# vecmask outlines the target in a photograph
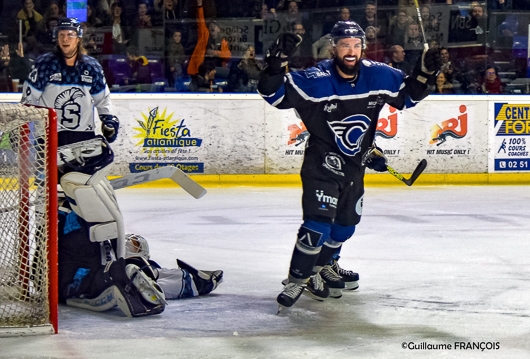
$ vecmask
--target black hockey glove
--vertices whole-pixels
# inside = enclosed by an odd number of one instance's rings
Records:
[[[438,49],[430,49],[423,52],[416,65],[415,76],[416,80],[424,84],[430,85],[434,85],[436,82],[436,78],[442,66],[441,58]]]
[[[119,121],[117,117],[112,115],[99,115],[100,119],[102,123],[101,129],[102,133],[106,140],[110,143],[114,142],[117,137],[119,128]]]
[[[274,75],[285,72],[285,69],[288,63],[288,58],[293,55],[302,41],[302,37],[292,33],[282,33],[267,51],[265,61],[267,64],[269,75]]]
[[[378,172],[383,172],[387,171],[387,160],[383,153],[383,150],[378,147],[374,146],[369,148],[367,152],[363,155],[362,164],[367,167]]]

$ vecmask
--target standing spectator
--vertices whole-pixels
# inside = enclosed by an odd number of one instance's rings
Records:
[[[143,0],[137,4],[137,12],[135,20],[135,23],[136,29],[149,28],[153,26],[152,24],[150,12],[148,7],[149,3],[147,1]]]
[[[267,4],[264,3],[261,8],[261,10],[259,14],[258,13],[258,18],[264,20],[273,20],[277,18],[277,15],[275,9],[269,9]]]
[[[331,34],[328,33],[312,44],[312,53],[315,60],[318,61],[331,58],[332,50]]]
[[[419,57],[422,53],[424,48],[422,35],[420,33],[419,26],[416,22],[408,24],[407,32],[405,38],[405,44],[404,48],[406,53],[405,60],[410,63],[415,63]]]
[[[37,35],[37,40],[42,46],[47,48],[51,51],[55,45],[53,38],[53,31],[57,24],[59,19],[57,18],[51,17],[47,19],[45,23],[45,27],[43,31],[39,31]]]
[[[488,66],[486,69],[485,74],[482,81],[481,87],[482,93],[487,94],[503,94],[503,87],[501,82],[498,76],[498,72],[496,67],[492,66]]]
[[[377,32],[377,36],[383,44],[386,40],[385,39],[388,32],[388,21],[385,14],[381,13],[382,14],[378,13],[376,1],[370,0],[366,1],[364,13],[356,22],[365,30],[368,26],[373,26]]]
[[[87,20],[85,23],[88,29],[104,26],[103,25],[103,21],[99,18],[94,10],[91,5],[87,4]]]
[[[108,24],[112,27],[113,51],[114,54],[126,54],[126,48],[130,42],[130,38],[129,27],[128,27],[125,19],[125,15],[123,11],[123,5],[121,1],[118,1],[111,4],[111,17]]]
[[[395,45],[405,46],[405,38],[408,27],[409,24],[413,22],[412,17],[410,17],[405,9],[400,8],[397,14],[390,20],[389,31],[386,40],[386,45],[389,46]]]
[[[166,46],[166,78],[168,82],[169,87],[173,87],[178,79],[182,79],[183,75],[184,68],[183,68],[186,58],[184,47],[182,43],[182,32],[178,30],[173,31],[171,36],[168,40]]]
[[[399,70],[403,71],[406,75],[410,75],[412,71],[412,66],[407,62],[405,62],[405,50],[399,45],[394,45],[389,49],[390,57],[390,61],[388,65]]]
[[[163,3],[163,7],[161,9],[164,21],[176,20],[181,18],[182,17],[180,11],[178,0],[159,0],[157,4]],[[156,11],[156,6],[155,9]]]
[[[43,25],[43,16],[35,10],[33,0],[22,0],[23,8],[19,11],[17,15],[17,19],[23,21],[23,28],[22,32],[23,36],[34,35],[32,36],[37,36],[38,31],[42,29]]]
[[[294,22],[292,25],[292,33],[299,35],[302,39],[302,41],[296,50],[290,58],[288,67],[290,71],[296,70],[300,70],[308,68],[314,66],[314,59],[312,55],[312,45],[311,40],[306,33],[304,26],[301,22]]]
[[[292,31],[292,23],[303,23],[303,17],[300,11],[299,7],[299,3],[295,1],[290,1],[287,5],[287,10],[280,13],[278,19],[281,25],[281,31],[286,32]]]

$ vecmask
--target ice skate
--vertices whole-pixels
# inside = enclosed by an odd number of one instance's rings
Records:
[[[334,261],[333,265],[331,265],[331,267],[336,273],[342,277],[342,279],[345,283],[345,290],[354,290],[358,288],[359,286],[358,282],[359,280],[359,274],[350,270],[347,270],[340,267],[337,261]]]
[[[277,300],[279,305],[278,312],[279,314],[282,308],[289,308],[293,306],[299,298],[304,291],[306,284],[304,284],[293,282],[288,282],[285,286],[282,292],[278,295]]]
[[[223,270],[206,271],[208,270],[199,270],[182,261],[183,260],[176,259],[178,267],[189,272],[192,276],[195,284],[200,295],[204,295],[209,293],[215,289],[223,280]]]
[[[322,301],[329,297],[330,292],[329,288],[325,283],[319,273],[315,273],[317,274],[312,275],[309,280],[305,289],[304,294],[315,300]]]
[[[333,270],[333,268],[330,264],[323,267],[319,273],[325,283],[329,288],[329,297],[333,298],[337,298],[337,299],[342,297],[342,290],[346,287],[342,276],[341,276]]]

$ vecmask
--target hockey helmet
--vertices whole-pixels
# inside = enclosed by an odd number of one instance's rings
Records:
[[[72,30],[77,32],[77,36],[78,38],[82,38],[83,34],[83,29],[81,25],[81,22],[76,18],[61,18],[53,30],[53,41],[56,41],[58,37],[58,32],[62,30]]]
[[[149,247],[146,239],[140,235],[134,234],[126,234],[125,239],[126,244],[125,251],[125,258],[136,257],[142,257],[148,260],[150,257],[149,251]]]
[[[349,20],[347,21],[338,21],[333,27],[331,31],[331,39],[334,46],[340,39],[347,38],[357,38],[361,39],[362,47],[364,50],[366,47],[366,38],[364,30],[354,21]]]

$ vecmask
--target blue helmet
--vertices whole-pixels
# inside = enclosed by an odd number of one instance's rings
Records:
[[[333,44],[336,44],[339,39],[346,38],[357,38],[361,39],[363,49],[366,48],[366,39],[364,30],[354,21],[349,20],[347,21],[338,21],[333,27],[331,31],[331,37]]]
[[[63,18],[58,20],[58,22],[56,26],[53,30],[53,41],[56,41],[58,36],[58,32],[61,30],[72,30],[77,32],[78,36],[76,37],[81,38],[82,38],[83,34],[83,30],[81,24],[81,22],[76,18]]]

